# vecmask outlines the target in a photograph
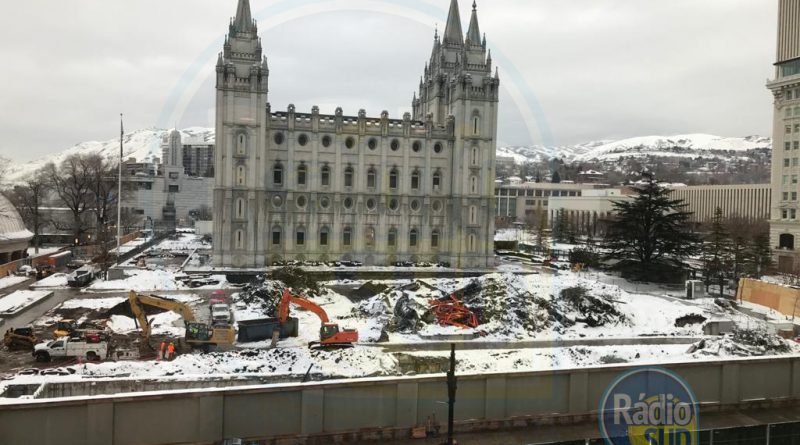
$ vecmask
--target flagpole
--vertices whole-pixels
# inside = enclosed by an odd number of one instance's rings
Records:
[[[117,217],[117,262],[120,256],[121,232],[122,229],[121,224],[121,217],[122,197],[121,193],[122,187],[122,173],[123,151],[124,128],[123,123],[123,115],[121,112],[120,117],[120,153],[118,169],[118,174]]]

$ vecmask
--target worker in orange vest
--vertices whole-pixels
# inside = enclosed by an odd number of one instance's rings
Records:
[[[174,359],[175,351],[174,343],[170,342],[167,349],[167,356],[170,361]]]
[[[157,359],[160,360],[164,359],[166,357],[164,356],[166,349],[166,344],[163,340],[160,345],[160,347]]]

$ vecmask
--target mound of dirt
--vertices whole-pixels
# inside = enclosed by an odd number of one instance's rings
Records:
[[[313,278],[302,269],[297,267],[288,266],[272,271],[268,273],[266,279],[282,282],[286,287],[291,288],[295,294],[302,294],[307,297],[315,297],[323,294],[324,292],[317,280]]]
[[[281,299],[284,287],[281,283],[274,281],[266,280],[260,283],[254,282],[246,285],[240,293],[235,295],[233,299],[235,303],[243,303],[248,307],[254,309],[258,309],[268,317],[275,317],[277,313],[277,308]]]
[[[691,325],[701,324],[707,321],[706,317],[696,314],[690,314],[685,316],[677,318],[675,322],[675,327],[685,327]]]

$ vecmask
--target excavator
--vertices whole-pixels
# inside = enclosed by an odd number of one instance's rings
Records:
[[[233,344],[235,337],[235,329],[231,326],[212,326],[197,322],[193,312],[189,306],[183,303],[154,295],[142,295],[130,290],[129,301],[134,318],[142,331],[142,336],[147,344],[150,345],[151,328],[144,307],[149,306],[174,312],[182,316],[186,327],[185,342],[192,347],[200,348],[207,353],[212,346]]]
[[[309,347],[333,348],[338,347],[352,347],[358,340],[358,334],[357,330],[347,329],[340,329],[339,325],[331,322],[326,312],[318,305],[304,297],[292,295],[289,289],[284,289],[281,300],[278,307],[278,319],[283,326],[289,318],[289,310],[290,304],[294,304],[312,312],[318,316],[322,322],[320,330],[320,342],[310,342]]]

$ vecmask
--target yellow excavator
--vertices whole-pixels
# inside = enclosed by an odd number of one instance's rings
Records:
[[[145,341],[149,345],[152,330],[146,315],[144,307],[149,306],[174,312],[182,316],[185,322],[186,330],[184,341],[188,345],[195,348],[200,348],[207,352],[213,346],[233,344],[236,334],[235,329],[231,326],[214,326],[197,322],[193,312],[189,306],[180,302],[159,296],[138,294],[134,291],[129,292],[129,301],[132,312]]]

